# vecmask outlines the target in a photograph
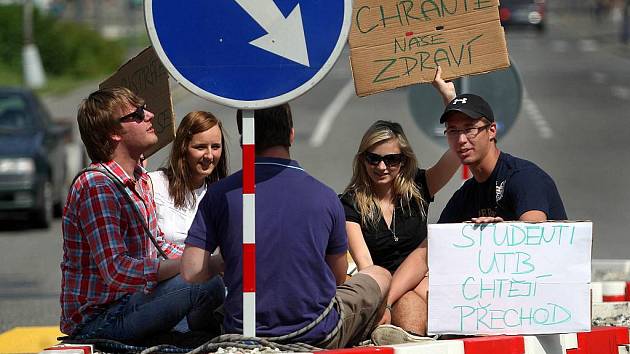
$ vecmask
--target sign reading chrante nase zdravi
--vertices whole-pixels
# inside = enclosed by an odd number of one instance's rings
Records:
[[[509,67],[510,63],[503,29],[500,24],[498,8],[500,0],[353,0],[353,14],[349,41],[352,70],[357,95],[364,96],[416,83],[429,82],[433,80],[437,64],[442,67],[442,77],[447,80],[470,74],[478,74]]]
[[[429,309],[428,332],[434,334],[448,333],[455,334],[538,334],[589,331],[591,327],[590,300],[592,222],[556,222],[536,223],[502,222],[504,223],[478,225],[470,223],[429,225],[428,237],[429,289]]]

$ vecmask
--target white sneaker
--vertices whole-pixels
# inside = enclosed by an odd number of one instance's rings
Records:
[[[419,336],[412,334],[399,327],[388,324],[380,325],[372,332],[371,336],[372,342],[376,345],[390,345],[414,342],[432,342],[436,340],[436,338]]]

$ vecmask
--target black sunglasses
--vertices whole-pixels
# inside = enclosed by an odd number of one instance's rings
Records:
[[[396,166],[402,163],[405,159],[405,155],[401,153],[395,154],[390,154],[382,156],[374,153],[369,152],[365,152],[364,154],[366,162],[370,164],[375,166],[379,164],[382,160],[387,167],[391,167]]]
[[[119,118],[120,123],[121,122],[129,122],[133,121],[137,123],[142,123],[140,122],[144,121],[145,117],[146,104],[144,104],[137,107],[136,110],[124,116]]]

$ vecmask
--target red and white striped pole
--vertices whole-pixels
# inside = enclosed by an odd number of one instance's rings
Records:
[[[243,336],[255,337],[256,333],[256,300],[255,296],[256,286],[256,276],[255,267],[256,263],[255,240],[255,137],[254,110],[243,110],[242,121],[242,150],[243,156],[242,160],[243,170],[243,239],[242,258],[243,306]]]
[[[468,166],[469,165],[462,165],[462,179],[464,182],[470,178],[470,170]]]

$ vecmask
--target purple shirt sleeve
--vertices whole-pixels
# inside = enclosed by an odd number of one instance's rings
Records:
[[[216,233],[215,230],[215,224],[213,218],[213,213],[210,212],[210,206],[213,203],[209,200],[212,198],[210,190],[208,191],[200,203],[193,221],[189,230],[188,235],[185,241],[185,244],[191,246],[206,250],[206,251],[213,252],[217,246],[217,242],[215,238]]]

